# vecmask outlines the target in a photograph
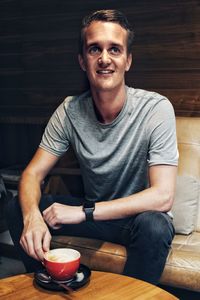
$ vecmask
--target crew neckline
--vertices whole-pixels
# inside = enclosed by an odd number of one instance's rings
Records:
[[[126,98],[124,102],[123,106],[121,110],[117,116],[112,122],[104,124],[99,121],[98,120],[95,111],[94,104],[93,102],[91,93],[90,92],[89,99],[92,112],[92,116],[95,122],[98,126],[106,128],[111,127],[117,124],[122,119],[125,114],[127,110],[128,96],[128,86],[125,85],[126,94]]]

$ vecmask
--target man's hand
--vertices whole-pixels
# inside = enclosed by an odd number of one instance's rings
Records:
[[[83,211],[82,210],[82,206],[73,206],[65,205],[58,203],[54,203],[45,210],[43,212],[43,217],[46,222],[51,228],[56,229],[60,228],[62,224],[76,224],[80,223],[85,220],[85,215]]]
[[[44,221],[39,211],[37,212],[31,213],[24,221],[24,227],[20,242],[21,245],[27,254],[37,260],[38,260],[42,261],[44,256],[44,252],[48,251],[50,246],[51,236],[47,226]]]

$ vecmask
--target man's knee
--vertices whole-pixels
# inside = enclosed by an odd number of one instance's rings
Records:
[[[172,240],[174,235],[174,229],[171,221],[169,216],[165,213],[160,212],[156,211],[146,211],[146,212],[139,214],[136,219],[136,225],[138,229],[143,236],[145,236],[150,239],[159,240],[164,240],[166,239],[170,244]]]

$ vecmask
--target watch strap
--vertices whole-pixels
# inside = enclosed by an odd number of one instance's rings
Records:
[[[83,210],[85,213],[86,221],[94,221],[93,214],[93,213],[95,209],[95,202],[91,201],[85,201],[83,204]]]

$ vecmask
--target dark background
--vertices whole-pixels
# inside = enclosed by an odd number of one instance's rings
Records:
[[[200,116],[200,0],[170,0],[166,1],[146,0],[121,1],[103,0],[99,1],[85,0],[0,0],[0,168],[17,164],[26,164],[31,158],[37,147],[46,123],[53,111],[63,100],[68,95],[77,94],[85,90],[87,86],[85,78],[78,64],[77,57],[77,44],[80,22],[83,16],[96,9],[115,8],[125,13],[135,29],[135,42],[133,54],[133,65],[127,76],[127,84],[134,87],[156,91],[168,97],[174,106],[176,115],[183,116]]]

